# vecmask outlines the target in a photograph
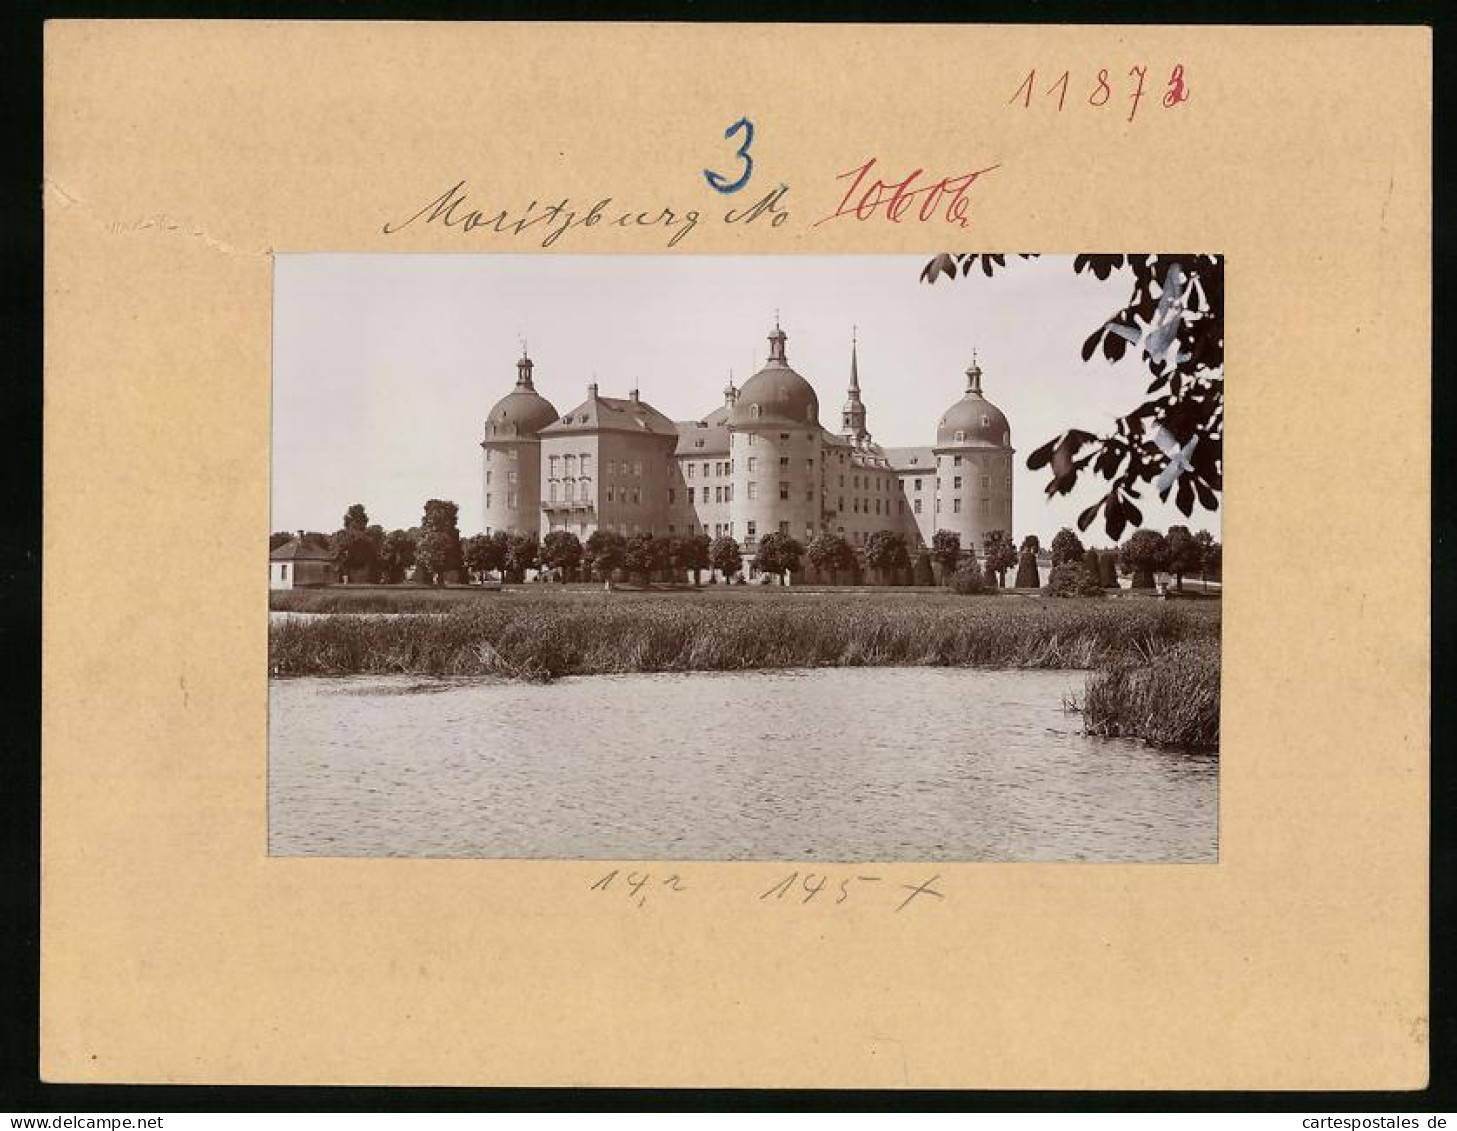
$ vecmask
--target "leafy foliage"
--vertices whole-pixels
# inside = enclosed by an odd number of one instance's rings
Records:
[[[933,536],[931,547],[931,556],[943,569],[948,574],[956,569],[962,553],[960,534],[947,530],[937,530]]]
[[[623,567],[626,547],[624,538],[614,531],[599,528],[589,535],[584,547],[584,565],[591,574],[599,580],[608,580],[614,571]]]
[[[905,537],[898,533],[886,530],[880,530],[872,533],[867,540],[865,547],[866,562],[870,567],[879,571],[883,583],[892,582],[897,571],[909,568],[910,560]]]
[[[1017,570],[1014,584],[1017,589],[1031,589],[1040,587],[1040,582],[1035,550],[1029,548],[1025,539],[1019,556]],[[1035,536],[1028,536],[1031,540],[1035,541]]]
[[[822,573],[833,574],[840,571],[853,569],[856,563],[854,551],[846,540],[838,534],[823,531],[811,541],[806,550],[806,556],[815,569]]]
[[[1072,270],[1106,280],[1116,274],[1130,276],[1132,286],[1124,305],[1087,337],[1080,352],[1085,363],[1099,353],[1110,362],[1120,361],[1131,348],[1137,350],[1152,378],[1140,402],[1118,419],[1111,434],[1102,436],[1072,427],[1031,452],[1026,465],[1033,470],[1050,467],[1047,495],[1070,494],[1084,470],[1110,483],[1106,494],[1079,514],[1078,528],[1085,531],[1102,511],[1107,535],[1116,540],[1129,525],[1143,521],[1137,502],[1143,485],[1157,481],[1160,498],[1173,493],[1176,507],[1187,516],[1195,506],[1217,511],[1222,490],[1224,261],[1221,256],[1190,254],[1077,255]],[[923,282],[970,275],[976,267],[988,278],[1006,265],[1006,255],[944,253],[933,258],[922,271]]]
[[[661,548],[656,538],[648,532],[640,532],[629,537],[626,541],[622,566],[629,574],[638,577],[646,583],[654,572],[662,567]]]
[[[738,542],[727,535],[714,538],[709,549],[709,554],[711,566],[722,573],[726,580],[742,570],[742,552]]]
[[[421,525],[421,535],[417,544],[416,557],[417,566],[428,576],[425,580],[443,581],[452,573],[458,574],[463,567],[463,554],[457,522],[459,509],[454,502],[433,499],[426,502]]]
[[[995,576],[998,587],[1005,587],[1005,577],[1006,571],[1018,565],[1018,554],[1011,539],[1007,533],[1002,531],[991,531],[986,534],[984,542],[984,568],[988,575]]]
[[[1069,528],[1063,527],[1054,537],[1051,544],[1051,560],[1054,567],[1063,564],[1080,562],[1084,554],[1084,549],[1081,539]]]
[[[931,555],[923,550],[917,555],[914,566],[913,582],[917,586],[925,587],[935,585]]]
[[[543,566],[568,572],[573,571],[581,564],[584,554],[582,543],[576,534],[566,530],[555,530],[548,532],[541,544],[540,557]]]
[[[517,583],[523,580],[527,571],[538,566],[540,548],[535,535],[512,533],[507,539],[504,555],[504,567],[507,577]]]
[[[1125,571],[1132,574],[1132,588],[1154,588],[1153,572],[1165,569],[1168,551],[1168,544],[1165,536],[1151,529],[1139,529],[1120,547],[1120,559]]]
[[[1176,588],[1183,590],[1183,575],[1199,570],[1203,556],[1203,549],[1186,527],[1181,525],[1170,526],[1166,534],[1167,552],[1165,568],[1176,578]]]
[[[505,536],[499,538],[478,533],[463,542],[463,559],[465,567],[469,572],[479,575],[501,570],[504,566]]]
[[[1100,585],[1106,589],[1118,589],[1117,559],[1118,555],[1116,549],[1106,549],[1099,555],[1099,577]]]
[[[380,561],[381,579],[389,583],[399,583],[403,580],[407,571],[416,563],[416,540],[409,532],[397,529],[388,533],[383,540],[380,553]]]
[[[1081,562],[1067,562],[1052,567],[1044,592],[1050,597],[1082,597],[1103,596],[1103,590],[1098,581],[1091,577]]]
[[[951,574],[948,584],[952,591],[959,595],[973,595],[985,592],[987,585],[982,571],[973,560],[964,563]]]
[[[695,585],[701,583],[700,572],[711,567],[710,553],[711,541],[708,535],[698,534],[683,540],[679,549],[678,566],[693,572]]]
[[[798,569],[803,550],[800,544],[788,535],[775,530],[761,537],[756,550],[754,564],[760,571],[778,574],[782,578],[787,574]]]

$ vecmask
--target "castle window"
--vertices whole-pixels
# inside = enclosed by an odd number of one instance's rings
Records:
[[[779,438],[782,441],[787,441],[791,439],[790,434],[786,433],[780,433]]]
[[[958,497],[953,499],[953,513],[961,513],[961,499]]]
[[[492,460],[494,452],[491,449],[487,449],[485,455],[486,461],[489,462]]]
[[[983,475],[981,478],[981,485],[984,490],[989,489],[990,485],[990,475]]]
[[[755,520],[748,520],[747,525],[746,534],[749,539],[756,539],[756,527],[757,525]]]
[[[989,415],[983,414],[981,418],[981,426],[984,428],[989,426],[990,422]]]
[[[813,488],[811,486],[806,492],[806,500],[812,502],[815,496]]]
[[[549,487],[549,501],[555,503],[558,499],[558,484],[555,480],[551,480]]]
[[[490,485],[492,478],[492,472],[488,470],[485,475],[485,481],[487,485]]]
[[[844,501],[842,496],[837,499],[837,503],[838,501],[837,510],[839,513],[843,513],[844,509]]]
[[[954,436],[955,442],[960,443],[964,442],[965,438],[965,432],[961,430],[956,431]]]
[[[690,462],[686,464],[686,478],[691,479],[695,478],[696,464]]]
[[[697,448],[701,448],[705,446],[705,441],[700,438],[695,440],[694,446]]]
[[[590,490],[590,482],[586,480],[582,480],[579,485],[579,499],[584,502],[589,502],[591,497]]]
[[[914,514],[922,514],[922,500],[916,499],[914,502]]]
[[[487,493],[485,499],[485,505],[488,510],[492,505],[492,497],[490,493]]]
[[[779,466],[782,468],[787,468],[789,464],[789,457],[785,456],[781,456],[779,459]]]
[[[690,505],[694,504],[695,500],[695,487],[688,487],[687,500]]]
[[[962,485],[962,476],[955,476],[953,479],[953,490],[959,490]]]
[[[751,417],[756,419],[761,417],[761,407],[758,403],[751,405],[750,409]]]
[[[558,478],[558,457],[554,455],[549,457],[549,477],[553,479]]]
[[[570,478],[574,477],[576,461],[575,456],[570,454],[563,457],[566,477]]]
[[[807,473],[813,474],[814,463],[814,459],[806,459],[806,467]]]
[[[935,502],[935,513],[939,515],[941,512],[941,499],[938,497]]]
[[[779,532],[784,535],[788,536],[790,523],[787,521],[781,521],[779,524]]]
[[[749,500],[753,500],[757,498],[757,483],[751,480],[747,485],[747,497]]]
[[[723,500],[723,490],[721,486],[718,486],[714,488],[715,494],[715,502],[721,503]]]
[[[610,484],[606,491],[606,500],[609,504],[614,501],[614,489]]]
[[[640,505],[641,501],[641,489],[634,487],[632,490],[632,503],[635,505]]]
[[[922,479],[917,477],[914,481],[914,490],[919,493],[922,489]]]
[[[508,498],[507,507],[512,510],[517,509],[518,504],[517,499],[517,493],[513,491],[508,493]]]
[[[707,479],[710,475],[710,464],[705,461],[702,465],[702,476]]]
[[[286,581],[288,578],[288,567],[287,563],[282,563],[280,566],[280,579]]]
[[[757,461],[757,457],[749,457],[747,463],[747,469],[750,474],[756,471]]]
[[[752,433],[748,433],[747,442],[749,446],[754,446],[756,442],[756,434]]]
[[[582,477],[590,476],[591,472],[591,456],[588,454],[582,454],[580,457],[580,473]]]
[[[958,467],[962,466],[962,458],[959,454],[953,458],[953,466]]]
[[[789,484],[786,480],[779,483],[779,496],[781,500],[788,500],[790,496],[789,493]]]
[[[642,473],[642,465],[641,461],[634,461],[633,473],[635,477],[641,477]]]

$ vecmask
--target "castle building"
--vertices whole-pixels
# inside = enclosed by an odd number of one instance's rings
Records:
[[[742,387],[726,386],[722,404],[697,421],[673,421],[643,400],[635,388],[626,399],[603,397],[593,381],[583,402],[562,414],[533,388],[532,363],[523,350],[515,388],[490,410],[483,435],[483,509],[487,534],[499,531],[541,536],[564,529],[584,540],[599,529],[670,536],[731,536],[740,543],[748,566],[759,538],[777,530],[807,545],[818,533],[837,533],[858,549],[879,529],[903,534],[911,550],[930,544],[937,530],[951,530],[979,554],[989,531],[1012,532],[1012,450],[1008,420],[982,393],[982,371],[973,358],[963,396],[939,419],[933,446],[886,448],[873,441],[860,385],[857,342],[853,336],[848,389],[837,434],[822,427],[816,390],[788,363],[787,335],[775,321],[767,361]]]

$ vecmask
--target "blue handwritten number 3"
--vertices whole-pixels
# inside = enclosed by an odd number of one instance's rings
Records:
[[[742,130],[745,134],[744,140],[735,155],[743,160],[744,164],[742,172],[738,179],[731,182],[721,174],[708,169],[704,169],[704,175],[709,185],[721,193],[728,194],[739,191],[749,181],[753,167],[753,160],[748,151],[754,138],[754,127],[746,117],[742,117],[725,131],[724,138],[729,139]]]

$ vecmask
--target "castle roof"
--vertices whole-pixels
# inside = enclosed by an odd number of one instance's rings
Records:
[[[809,382],[788,365],[785,349],[787,337],[776,321],[775,329],[769,336],[770,348],[769,357],[764,367],[746,381],[734,402],[729,421],[734,427],[753,426],[802,426],[806,424],[818,425],[818,397]]]
[[[677,438],[678,426],[668,417],[635,395],[625,399],[599,396],[595,383],[589,386],[587,400],[542,429],[543,436],[596,431],[616,431]]]
[[[894,469],[898,471],[933,471],[935,467],[934,448],[927,446],[915,446],[911,447],[897,447],[884,449],[887,458]]]
[[[533,438],[558,415],[555,407],[535,390],[532,378],[533,364],[523,349],[523,357],[517,362],[518,376],[515,388],[492,407],[485,421],[484,432],[486,440]]]
[[[1004,449],[1010,447],[1010,431],[1005,415],[983,395],[981,384],[982,371],[973,357],[973,363],[967,371],[968,385],[962,399],[950,407],[937,424],[937,446],[979,447]]]

